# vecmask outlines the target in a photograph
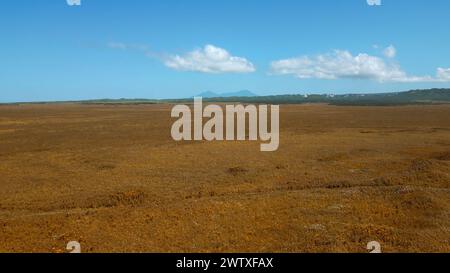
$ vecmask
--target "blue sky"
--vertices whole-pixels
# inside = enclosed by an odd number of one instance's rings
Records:
[[[65,0],[4,0],[0,8],[0,102],[91,99],[96,98],[169,98],[188,97],[205,91],[228,92],[247,89],[261,95],[295,93],[313,93],[382,92],[406,90],[416,88],[450,87],[450,0],[381,0],[381,5],[368,5],[367,0],[316,0],[312,1],[288,0],[160,0],[81,0],[81,6],[69,6]]]

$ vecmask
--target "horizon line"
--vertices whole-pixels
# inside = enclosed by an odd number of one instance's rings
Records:
[[[107,100],[114,101],[126,100],[129,101],[150,101],[161,102],[170,101],[189,100],[199,96],[190,96],[192,97],[176,98],[128,98],[124,97],[120,98],[103,98],[81,99],[54,100],[47,100],[25,101],[0,102],[0,105],[17,104],[34,104],[55,103],[53,104],[62,103],[72,103],[87,102]],[[397,91],[375,92],[371,92],[357,93],[353,92],[338,94],[331,92],[315,92],[307,93],[309,92],[297,93],[289,93],[274,95],[260,95],[256,94],[253,96],[242,96],[208,97],[204,97],[204,99],[225,98],[241,98],[264,97],[287,96],[296,96],[331,95],[335,96],[356,95],[365,95],[388,94],[393,94],[414,91],[449,90],[450,88],[441,87],[443,88],[437,88],[415,89]]]

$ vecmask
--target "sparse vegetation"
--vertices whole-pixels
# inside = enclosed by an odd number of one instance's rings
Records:
[[[74,104],[0,105],[0,252],[64,252],[68,241],[77,240],[87,252],[366,252],[366,243],[375,240],[381,242],[384,252],[450,252],[450,231],[450,105],[436,105],[392,107],[353,107],[318,104],[308,105],[281,105],[280,149],[273,153],[259,153],[258,143],[240,142],[174,142],[170,136],[170,105],[158,104],[144,105]]]

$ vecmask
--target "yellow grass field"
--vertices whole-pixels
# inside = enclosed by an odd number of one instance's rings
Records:
[[[44,104],[40,105],[0,105],[0,252],[65,252],[68,241],[80,241],[83,252],[366,252],[367,243],[374,240],[380,242],[384,252],[450,252],[450,105],[378,107],[343,107],[318,104],[282,105],[280,109],[280,146],[277,152],[260,152],[260,142],[174,142],[169,133],[174,119],[170,118],[171,105],[111,105]]]

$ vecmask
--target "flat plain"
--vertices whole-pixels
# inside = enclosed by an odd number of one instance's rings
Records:
[[[383,252],[450,252],[450,105],[424,105],[388,107],[332,106],[321,104],[282,105],[280,115],[280,146],[277,152],[260,152],[260,142],[174,142],[169,133],[174,119],[170,118],[171,104],[137,105],[25,104],[0,106],[0,252],[65,252],[68,241],[80,241],[83,252],[367,252],[366,246],[369,241],[380,241]]]

